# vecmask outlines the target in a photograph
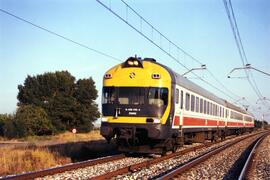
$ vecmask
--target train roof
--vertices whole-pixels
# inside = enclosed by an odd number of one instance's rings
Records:
[[[175,72],[170,68],[164,65],[157,63],[158,64],[164,67],[164,68],[168,70],[172,77],[174,82],[179,85],[180,85],[185,88],[200,95],[213,101],[228,108],[248,115],[252,116],[254,116],[243,109],[229,102],[228,101],[218,97],[212,93],[203,88],[196,84],[179,74]],[[153,61],[151,62],[156,63],[156,61]],[[147,61],[149,61],[148,59]]]
[[[175,72],[170,68],[166,66],[159,64],[162,66],[167,69],[170,73],[173,79],[173,83],[174,82],[179,85],[180,85],[185,88],[200,95],[213,101],[219,104],[226,106],[226,104],[223,99],[222,99],[218,97],[212,93],[203,88],[196,84],[179,74]]]
[[[224,101],[212,93],[199,86],[186,78],[182,76],[177,73],[174,72],[175,80],[176,80],[176,84],[178,84],[187,89],[198,94],[215,102],[225,106],[226,105]]]
[[[184,87],[185,88],[190,90],[217,103],[224,106],[228,108],[242,113],[245,114],[252,116],[252,115],[245,110],[240,107],[237,106],[229,102],[228,101],[218,97],[212,93],[199,86],[186,78],[182,76],[177,73],[174,72],[174,73],[176,80],[176,84],[178,84]]]
[[[224,100],[226,104],[226,108],[227,107],[231,109],[235,110],[244,114],[248,114],[248,112],[241,108],[225,100]]]

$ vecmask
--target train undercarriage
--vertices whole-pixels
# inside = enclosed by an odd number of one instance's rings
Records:
[[[149,126],[146,128],[138,126],[125,126],[127,125],[120,126],[119,123],[116,127],[106,126],[103,125],[101,131],[103,135],[109,143],[112,138],[115,138],[118,148],[119,152],[136,153],[145,153],[164,154],[168,151],[176,152],[177,148],[182,146],[185,144],[197,143],[212,142],[219,140],[225,140],[226,136],[235,135],[239,135],[247,132],[251,132],[253,128],[212,128],[202,129],[198,128],[175,130],[157,127],[153,126]]]

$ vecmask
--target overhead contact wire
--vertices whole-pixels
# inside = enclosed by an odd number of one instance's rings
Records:
[[[223,1],[226,11],[231,27],[237,47],[240,58],[242,62],[242,65],[245,66],[245,64],[249,64],[247,58],[243,45],[242,41],[238,27],[234,12],[231,0],[227,4],[227,0],[223,0]],[[245,68],[245,72],[247,77],[248,82],[259,99],[261,99],[263,96],[258,87],[251,71],[246,69]],[[228,5],[229,4],[229,7]]]
[[[118,18],[124,22],[138,33],[166,54],[183,67],[187,70],[191,70],[189,68],[182,63],[176,58],[164,49],[161,47],[151,39],[148,37],[138,29],[127,21],[127,20],[122,17],[105,4],[99,0],[95,0]],[[236,99],[227,93],[213,85],[207,81],[203,79],[199,76],[193,72],[190,72],[194,75],[200,80],[207,84],[218,91],[235,101]],[[126,3],[122,0],[121,1],[131,9],[137,15],[145,22],[161,35],[163,37],[167,40],[172,44],[176,46],[176,45],[165,36],[162,34],[147,21],[141,16],[132,8]],[[190,57],[198,63],[202,65],[202,63],[192,56],[185,51],[180,48],[179,49],[184,53]]]
[[[114,57],[108,54],[103,52],[90,47],[81,43],[71,39],[67,37],[53,31],[41,26],[31,22],[30,21],[13,14],[7,11],[0,8],[0,11],[19,20],[31,25],[46,32],[59,37],[65,40],[70,42],[87,49],[96,53],[104,56],[117,61],[122,62],[119,58]]]

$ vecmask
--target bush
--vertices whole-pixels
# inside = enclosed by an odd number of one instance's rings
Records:
[[[16,125],[14,119],[8,121],[6,121],[4,125],[4,136],[8,138],[13,138],[18,137],[18,133]]]
[[[0,136],[4,136],[5,134],[5,127],[6,123],[8,123],[13,120],[14,117],[12,115],[4,114],[0,114]]]
[[[50,121],[48,119],[46,112],[40,107],[29,105],[23,105],[18,108],[13,124],[14,125],[9,125],[9,128],[11,128],[11,132],[13,127],[17,131],[16,136],[19,137],[23,137],[31,135],[47,135],[52,134],[53,130],[54,130],[52,125]]]

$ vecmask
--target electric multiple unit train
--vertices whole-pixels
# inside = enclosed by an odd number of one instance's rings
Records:
[[[124,62],[113,67],[105,73],[103,81],[102,114],[101,134],[109,141],[113,138],[115,138],[120,151],[129,152],[139,152],[162,153],[171,150],[173,151],[185,141],[202,141],[206,139],[214,140],[219,137],[223,138],[227,135],[233,133],[238,134],[247,131],[251,131],[254,126],[254,117],[245,110],[230,103],[218,97],[173,71],[169,68],[156,62],[156,59],[148,58],[142,59],[135,57],[130,57]]]

